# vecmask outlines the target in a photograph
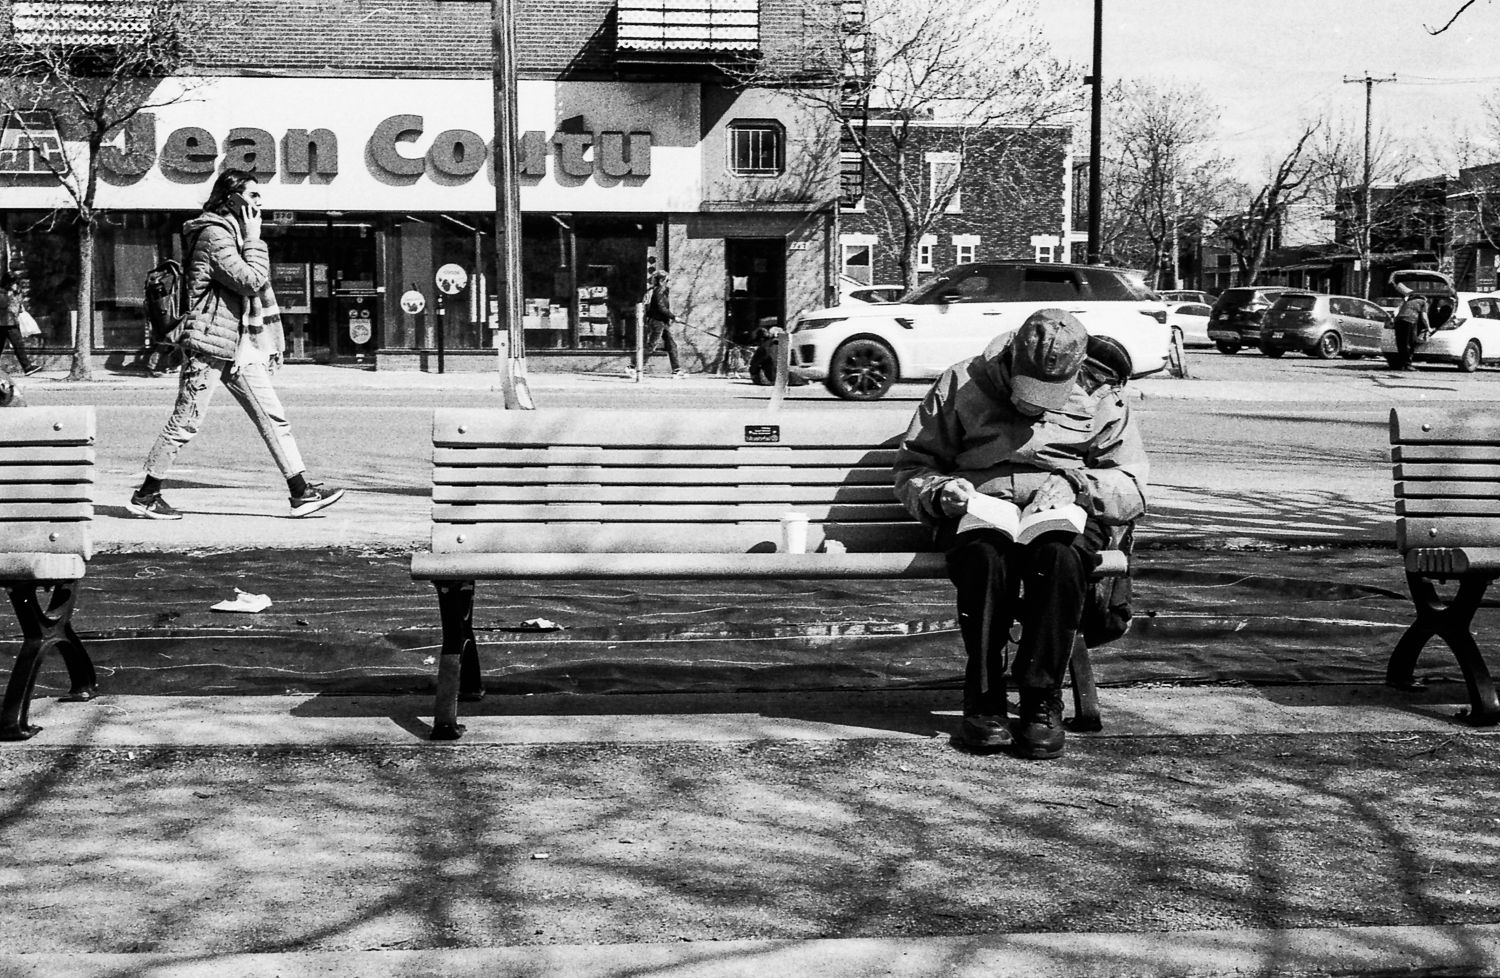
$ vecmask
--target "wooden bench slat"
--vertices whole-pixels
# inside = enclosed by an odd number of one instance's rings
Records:
[[[503,447],[465,448],[446,447],[433,449],[433,461],[436,466],[512,466],[600,464],[642,467],[686,467],[752,465],[799,465],[891,467],[897,454],[892,450],[826,449],[814,446],[791,447],[757,446],[734,448],[627,449],[612,448],[603,453],[598,447],[561,446],[552,448],[507,448]]]
[[[1489,411],[1456,412],[1445,408],[1393,408],[1390,417],[1390,434],[1392,444],[1418,444],[1451,443],[1489,445],[1500,446],[1500,417]]]
[[[91,523],[87,521],[73,522],[16,522],[5,525],[0,531],[4,536],[4,545],[7,552],[75,553],[87,561],[92,555]]]
[[[56,464],[86,464],[91,465],[95,462],[96,449],[90,445],[47,446],[41,445],[20,445],[0,444],[0,467],[11,465]],[[6,408],[10,411],[18,409]]]
[[[1473,547],[1500,546],[1500,517],[1466,516],[1406,516],[1397,518],[1397,535],[1398,549],[1403,552],[1416,547]]]
[[[431,550],[441,553],[526,552],[615,553],[683,552],[744,553],[776,550],[780,542],[780,523],[715,524],[708,532],[701,526],[667,523],[610,524],[566,523],[553,525],[523,524],[433,524]],[[808,550],[818,550],[827,539],[842,543],[852,552],[931,550],[930,533],[919,524],[911,521],[900,523],[824,523],[808,525]]]
[[[91,465],[65,464],[61,465],[0,465],[0,485],[36,483],[49,485],[72,484],[91,484],[94,480],[95,467]]]
[[[82,579],[86,571],[85,561],[81,555],[70,553],[0,552],[0,582],[25,582],[70,581]]]
[[[92,408],[68,407],[28,407],[24,408],[6,408],[3,428],[0,432],[0,441],[10,446],[63,446],[92,444],[95,437],[95,417]]]
[[[1394,493],[1397,499],[1430,499],[1445,498],[1468,499],[1472,498],[1485,499],[1497,499],[1497,483],[1476,480],[1470,481],[1438,480],[1416,480],[1399,482],[1394,485]]]
[[[10,483],[0,482],[0,504],[42,501],[58,503],[90,502],[93,495],[92,483]]]
[[[789,507],[785,504],[746,501],[730,505],[657,505],[558,503],[543,505],[509,504],[433,504],[433,522],[479,524],[493,522],[504,523],[584,522],[631,523],[676,522],[706,524],[753,522],[777,523]],[[828,503],[804,505],[798,510],[817,522],[897,522],[910,519],[905,508],[893,500],[886,504],[862,504]],[[704,532],[714,532],[712,526],[705,525]]]
[[[1445,498],[1412,498],[1398,499],[1395,508],[1398,516],[1451,517],[1493,517],[1500,521],[1500,499],[1490,498]]]
[[[796,554],[764,553],[724,555],[701,553],[625,553],[589,554],[567,553],[490,553],[474,555],[414,553],[410,570],[414,580],[539,579],[596,579],[617,577],[751,579],[755,578],[828,579],[885,578],[941,579],[947,577],[944,557],[940,552],[892,552],[859,554]],[[1105,551],[1096,577],[1118,576],[1128,572],[1128,557],[1120,551]]]
[[[434,412],[433,446],[461,445],[675,447],[712,448],[767,444],[821,445],[830,448],[894,447],[910,420],[910,411],[863,407],[857,410],[812,408],[793,412],[767,412],[763,408],[732,410],[627,410],[603,412],[501,412],[485,409],[439,409]]]
[[[726,468],[691,470],[559,466],[549,467],[460,469],[447,467],[435,472],[434,479],[446,484],[554,485],[564,483],[587,485],[700,485],[712,486],[799,485],[893,485],[890,469],[803,468],[799,469],[765,468]]]
[[[87,501],[79,502],[51,502],[43,501],[21,502],[9,502],[0,497],[0,522],[17,521],[49,521],[58,522],[91,520],[93,511],[92,503]],[[8,536],[9,528],[0,532]]]
[[[561,503],[584,502],[607,503],[712,503],[735,504],[748,501],[783,504],[786,508],[823,503],[884,503],[894,499],[891,487],[878,485],[862,486],[755,486],[750,496],[738,486],[711,487],[695,486],[587,486],[571,484],[515,486],[489,485],[452,485],[438,484],[433,487],[433,503]]]
[[[1494,463],[1466,462],[1399,462],[1394,468],[1394,477],[1397,481],[1424,480],[1469,480],[1493,483],[1500,480],[1500,455]]]

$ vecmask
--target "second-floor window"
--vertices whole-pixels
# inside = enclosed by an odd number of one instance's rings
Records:
[[[733,122],[729,128],[729,159],[731,172],[743,176],[778,176],[785,170],[785,131],[779,122],[765,120],[746,120]]]
[[[957,185],[960,177],[958,154],[950,152],[935,152],[926,155],[929,172],[929,188],[930,198],[934,203],[951,190],[952,194],[945,209],[945,213],[962,213],[961,190]]]

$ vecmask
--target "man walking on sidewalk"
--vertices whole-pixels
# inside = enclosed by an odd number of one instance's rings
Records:
[[[147,456],[144,481],[129,501],[128,510],[142,517],[159,520],[179,520],[182,515],[162,498],[161,485],[182,447],[196,435],[216,385],[226,385],[254,424],[287,482],[291,517],[306,517],[338,501],[345,491],[309,483],[286,413],[269,379],[285,350],[280,317],[270,285],[268,251],[261,237],[262,222],[259,184],[249,172],[228,170],[220,174],[200,215],[183,225],[188,312],[180,343],[188,356],[181,367],[178,397],[172,414]]]
[[[645,328],[645,344],[642,356],[643,366],[655,352],[658,342],[665,347],[673,379],[682,379],[685,375],[680,365],[677,345],[670,326],[677,318],[672,308],[667,271],[658,269],[651,274],[644,312]]]
[[[896,495],[915,517],[934,530],[956,590],[960,629],[967,654],[960,742],[975,750],[995,750],[1014,744],[1023,756],[1042,760],[1061,756],[1064,744],[1061,689],[1085,606],[1088,578],[1109,538],[1107,526],[1129,524],[1144,512],[1148,465],[1139,432],[1118,387],[1131,375],[1129,356],[1116,341],[1090,337],[1078,319],[1061,309],[1034,312],[1011,338],[945,370],[921,403],[900,445],[894,465]],[[995,527],[958,531],[971,497],[992,495],[1029,509],[1052,509],[1076,502],[1086,513],[1083,532],[1051,531],[1021,545]],[[1020,691],[1020,717],[1013,731],[1006,720],[1005,653],[1011,623],[1019,618],[1023,629],[1012,672]]]

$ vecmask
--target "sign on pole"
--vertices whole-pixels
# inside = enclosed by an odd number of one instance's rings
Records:
[[[440,291],[447,295],[455,295],[463,290],[468,284],[468,275],[465,269],[459,265],[450,263],[442,266],[435,272],[435,284]]]

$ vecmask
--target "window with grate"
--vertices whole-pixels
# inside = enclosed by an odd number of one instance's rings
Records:
[[[153,17],[161,14],[159,8],[169,6],[159,0],[15,0],[12,5],[12,20],[15,40],[23,45],[84,47],[97,46],[116,46],[141,42],[151,35]]]
[[[623,52],[756,52],[759,48],[759,0],[617,0],[616,45]]]
[[[784,171],[784,128],[776,121],[738,121],[731,124],[728,129],[730,169],[735,175],[750,176],[778,176]]]

